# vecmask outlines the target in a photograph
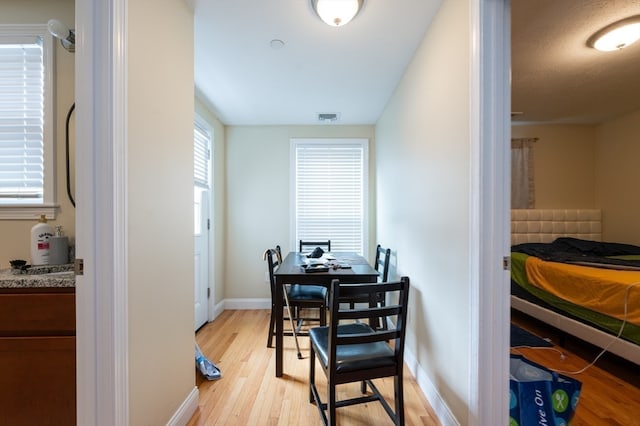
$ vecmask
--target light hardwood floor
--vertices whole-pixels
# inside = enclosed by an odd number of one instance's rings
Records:
[[[609,354],[605,354],[595,365],[581,374],[565,374],[582,382],[581,394],[575,415],[571,423],[572,426],[594,426],[605,425],[636,426],[640,425],[640,390],[637,386],[640,382],[640,367]],[[564,353],[564,360],[555,350],[541,349],[520,349],[511,351],[523,354],[526,358],[550,368],[568,371],[578,371],[590,363],[601,350],[574,338],[565,336],[555,328],[546,325],[518,312],[512,311],[512,321],[527,330],[554,343],[554,348]],[[557,345],[563,340],[564,347]]]
[[[299,338],[303,360],[297,359],[293,337],[284,337],[284,377],[276,378],[274,372],[274,349],[266,347],[266,340],[269,310],[230,310],[224,312],[214,321],[204,326],[196,335],[197,341],[205,355],[221,369],[223,377],[216,381],[205,381],[199,373],[197,379],[200,395],[199,408],[187,425],[321,425],[316,406],[308,402],[308,337]],[[597,365],[578,375],[570,375],[583,382],[582,395],[571,426],[596,426],[601,425],[640,426],[640,370],[637,365],[626,363],[616,357],[604,356]],[[597,354],[596,350],[571,339],[567,339],[566,348],[560,348],[565,355],[565,359],[561,359],[557,352],[547,350],[523,349],[518,350],[529,359],[552,368],[575,371],[583,367]],[[440,425],[412,376],[405,367],[405,405],[407,425]],[[378,402],[338,409],[338,424],[350,426],[392,424]],[[561,335],[555,330],[526,317],[513,316],[514,322],[533,333],[558,343]],[[389,401],[392,401],[392,384],[389,379],[376,382]],[[342,385],[342,393],[350,396],[359,393],[358,384]],[[326,394],[324,376],[319,370],[317,379],[322,397]]]
[[[187,425],[322,425],[317,407],[309,402],[308,372],[309,368],[309,337],[298,337],[303,358],[298,360],[293,337],[284,337],[284,374],[282,378],[275,378],[275,349],[266,347],[269,310],[226,310],[214,321],[201,328],[195,337],[203,353],[222,370],[222,378],[215,381],[205,381],[199,373],[197,383],[200,392],[199,409]],[[404,367],[406,425],[441,425],[412,376]],[[380,404],[375,402],[338,409],[338,424],[351,426],[362,425],[388,425],[393,424]],[[391,379],[374,381],[393,407],[393,383]],[[340,385],[338,398],[350,397],[359,395],[359,383]],[[321,397],[326,400],[326,382],[321,371],[317,370],[316,379]]]

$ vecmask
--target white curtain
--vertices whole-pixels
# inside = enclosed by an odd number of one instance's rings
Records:
[[[519,138],[511,140],[511,208],[517,209],[530,208],[534,208],[535,204],[535,197],[533,153],[533,147],[538,138]]]

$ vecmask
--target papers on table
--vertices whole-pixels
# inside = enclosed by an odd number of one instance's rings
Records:
[[[316,264],[314,265],[307,265],[302,269],[304,269],[306,273],[321,272],[328,272],[329,268],[330,268],[328,265],[324,264]]]
[[[335,256],[328,254],[330,255],[324,255],[319,258],[312,258],[302,257],[301,261],[301,265],[306,272],[325,272],[331,269],[350,269],[351,265],[347,262],[342,261],[338,260]]]

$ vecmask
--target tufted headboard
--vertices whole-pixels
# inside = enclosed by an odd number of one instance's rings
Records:
[[[551,242],[559,237],[571,237],[596,241],[601,241],[602,237],[601,216],[601,210],[595,209],[511,209],[511,245],[529,242]]]

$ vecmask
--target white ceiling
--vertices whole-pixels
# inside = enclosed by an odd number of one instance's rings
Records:
[[[423,37],[431,19],[441,0],[365,0],[363,8],[350,24],[338,28],[330,27],[320,20],[310,6],[310,0],[195,0],[195,77],[196,89],[222,121],[229,125],[251,125],[318,124],[317,113],[339,113],[339,124],[372,124],[376,122]],[[269,43],[275,39],[282,40],[285,45],[280,49],[273,49]]]
[[[312,11],[309,0],[193,0],[195,15],[195,80],[198,93],[226,125],[275,125],[318,124],[317,113],[338,113],[341,119],[335,124],[375,124],[420,42],[441,0],[365,0],[364,8],[352,22],[341,28],[328,27]],[[512,0],[512,110],[524,113],[513,118],[513,122],[563,122],[596,123],[640,108],[640,42],[620,51],[602,53],[586,46],[586,40],[597,30],[617,20],[640,13],[640,0]],[[275,39],[284,41],[282,49],[273,49],[269,43]]]
[[[600,52],[586,45],[587,39],[598,30],[623,18],[640,14],[640,0],[511,0],[512,14],[512,111],[524,112],[521,116],[514,117],[513,122],[596,123],[640,109],[640,41],[620,51]]]

